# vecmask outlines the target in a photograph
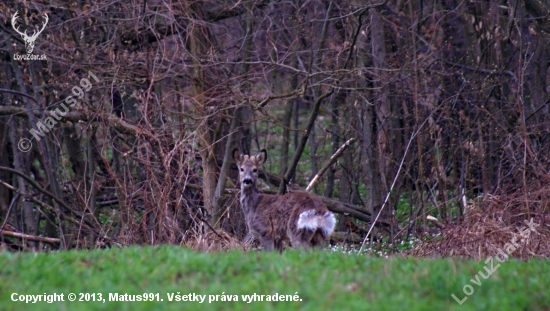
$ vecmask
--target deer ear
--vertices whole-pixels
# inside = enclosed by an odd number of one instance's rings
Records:
[[[263,164],[267,158],[267,153],[265,149],[262,149],[258,154],[256,157],[258,164],[259,165]]]
[[[242,156],[239,152],[237,148],[236,147],[233,151],[233,158],[237,164],[237,165],[241,166],[240,165],[242,162]]]

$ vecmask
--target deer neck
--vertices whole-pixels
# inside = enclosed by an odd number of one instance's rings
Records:
[[[246,217],[248,214],[248,212],[251,212],[255,210],[257,206],[257,204],[259,200],[260,195],[258,191],[255,183],[250,186],[251,187],[246,187],[242,186],[241,189],[241,196],[240,198],[241,204]]]

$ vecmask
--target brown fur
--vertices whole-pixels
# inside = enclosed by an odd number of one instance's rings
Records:
[[[260,194],[257,189],[257,169],[265,160],[267,155],[264,149],[256,156],[239,155],[236,149],[233,155],[239,168],[241,187],[241,204],[249,232],[260,240],[265,250],[277,249],[281,252],[285,241],[290,241],[293,247],[310,247],[321,246],[327,243],[334,226],[334,217],[328,210],[323,202],[306,193],[288,193],[282,196],[278,195]],[[308,216],[313,219],[310,223],[313,228],[299,228],[298,224],[301,214],[309,211]]]

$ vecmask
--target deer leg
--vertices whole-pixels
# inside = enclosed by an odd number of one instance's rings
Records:
[[[320,248],[326,245],[328,241],[327,237],[323,234],[322,230],[318,229],[317,229],[313,235],[311,239],[311,245],[314,247],[318,247]]]
[[[280,252],[278,253],[282,253],[283,249],[283,239],[277,239],[274,244],[276,249]]]
[[[261,242],[263,246],[265,251],[273,251],[275,247],[275,245],[274,240],[264,235],[264,236],[261,237]]]
[[[294,232],[290,235],[291,239],[291,243],[293,247],[298,248],[309,248],[313,246],[312,241],[315,232],[312,230],[306,229],[302,229],[295,232]]]

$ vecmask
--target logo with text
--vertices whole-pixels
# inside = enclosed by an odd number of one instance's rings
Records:
[[[23,39],[27,53],[26,55],[21,55],[15,54],[14,57],[17,60],[46,60],[46,54],[40,55],[36,55],[32,54],[35,46],[35,42],[38,36],[42,33],[45,28],[47,24],[49,19],[47,14],[44,14],[44,22],[40,30],[33,30],[32,35],[28,36],[26,28],[23,32],[18,29],[21,27],[16,25],[19,16],[17,10],[12,17],[11,23],[13,28]]]

